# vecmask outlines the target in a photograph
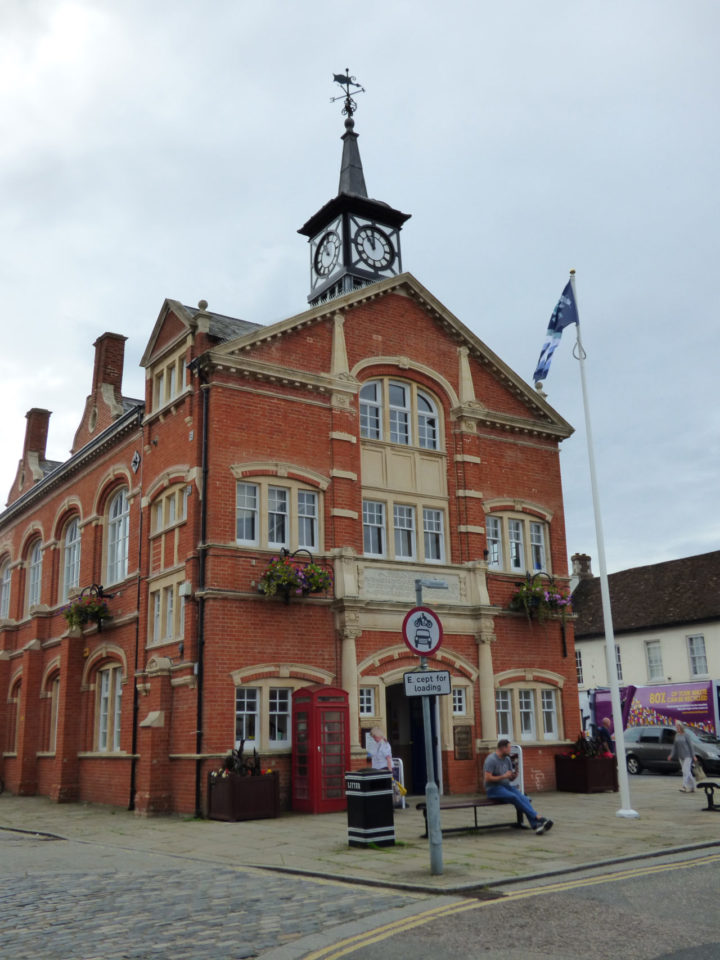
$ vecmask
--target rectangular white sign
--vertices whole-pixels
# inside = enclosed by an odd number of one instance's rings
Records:
[[[450,671],[415,671],[404,674],[405,695],[410,696],[450,695],[451,691]]]

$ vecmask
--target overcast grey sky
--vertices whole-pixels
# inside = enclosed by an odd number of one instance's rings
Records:
[[[358,97],[357,130],[369,194],[413,215],[403,231],[403,265],[529,383],[553,306],[575,267],[609,571],[720,548],[720,520],[714,510],[720,468],[717,387],[720,138],[718,133],[720,10],[719,0],[365,0],[361,5],[315,0],[4,0],[0,5],[0,166],[2,243],[0,261],[4,326],[0,387],[3,414],[0,498],[4,504],[22,449],[26,412],[34,406],[53,410],[47,456],[65,460],[91,384],[94,339],[106,330],[127,335],[124,393],[145,396],[139,360],[165,296],[266,325],[306,309],[309,271],[307,244],[295,230],[337,192],[343,122],[331,75],[348,67],[368,91]],[[578,364],[572,357],[573,328],[566,329],[545,387],[549,401],[577,430],[561,447],[569,551],[597,555]]]

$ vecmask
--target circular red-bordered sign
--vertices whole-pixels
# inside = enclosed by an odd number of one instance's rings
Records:
[[[428,656],[435,652],[441,645],[443,638],[443,629],[440,619],[434,611],[427,607],[419,606],[411,609],[403,619],[402,632],[404,641],[411,651],[421,656]]]

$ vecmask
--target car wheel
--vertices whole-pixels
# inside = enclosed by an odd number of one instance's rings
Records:
[[[636,775],[641,773],[643,768],[640,762],[637,757],[633,755],[629,755],[626,759],[626,763],[627,769],[630,774]]]

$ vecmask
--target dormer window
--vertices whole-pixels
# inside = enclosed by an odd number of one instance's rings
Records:
[[[153,409],[157,409],[171,402],[184,391],[184,355],[184,351],[176,355],[156,368],[153,379]]]
[[[439,448],[439,419],[436,403],[428,394],[413,383],[390,379],[368,381],[360,390],[360,433],[362,438],[373,440],[388,439],[391,443],[435,450]]]

